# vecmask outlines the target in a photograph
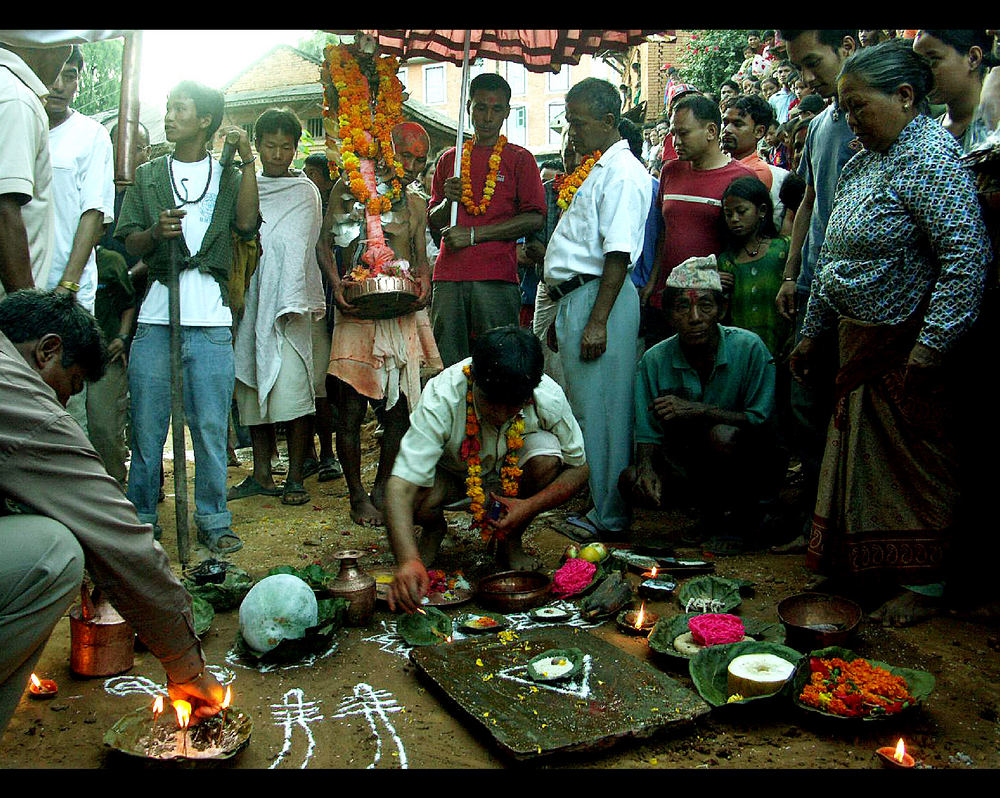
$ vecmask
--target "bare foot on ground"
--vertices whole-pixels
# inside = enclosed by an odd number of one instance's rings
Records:
[[[773,554],[785,555],[790,554],[801,554],[806,552],[807,548],[807,541],[805,535],[800,535],[794,539],[783,544],[772,546],[769,551]]]
[[[528,571],[537,570],[541,565],[540,560],[525,552],[520,537],[503,541],[498,548],[497,558],[500,565],[511,570],[523,570]]]
[[[384,517],[382,511],[373,505],[368,496],[364,496],[356,500],[352,498],[350,501],[350,517],[355,524],[362,526],[384,526]]]

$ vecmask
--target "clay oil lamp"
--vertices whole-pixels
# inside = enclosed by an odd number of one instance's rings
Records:
[[[670,574],[664,572],[655,565],[650,570],[642,573],[642,580],[639,585],[638,590],[640,596],[653,600],[667,600],[677,588],[677,584]]]
[[[876,752],[878,756],[886,767],[897,769],[911,769],[915,767],[915,761],[913,757],[906,752],[903,740],[901,737],[895,747],[887,746],[878,748]]]
[[[48,679],[39,679],[35,673],[32,673],[30,677],[29,692],[31,698],[38,700],[46,700],[54,698],[58,695],[58,685],[54,680]]]
[[[632,609],[621,613],[616,620],[619,629],[627,634],[637,636],[647,636],[659,619],[658,614],[645,611],[645,605],[643,602],[639,610]]]

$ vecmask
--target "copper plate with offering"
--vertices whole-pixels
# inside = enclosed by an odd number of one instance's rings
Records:
[[[419,296],[419,285],[412,279],[384,274],[378,274],[359,281],[345,280],[343,284],[344,299],[358,309],[360,317],[366,319],[390,319],[413,312]]]

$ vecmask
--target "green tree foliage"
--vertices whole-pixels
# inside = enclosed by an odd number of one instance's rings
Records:
[[[743,51],[747,43],[747,30],[696,30],[692,34],[683,62],[678,67],[682,80],[693,85],[706,92],[717,93],[721,83],[737,72],[744,59]]]
[[[86,115],[93,115],[102,111],[117,108],[119,104],[122,78],[122,58],[125,41],[121,38],[117,38],[80,45],[84,60],[84,68],[80,77],[79,90],[73,106],[77,111]]]
[[[349,36],[339,36],[321,31],[314,31],[313,35],[301,40],[296,46],[296,48],[320,60],[324,60],[324,53],[325,47],[329,44],[337,44],[342,42],[347,43],[353,38]]]

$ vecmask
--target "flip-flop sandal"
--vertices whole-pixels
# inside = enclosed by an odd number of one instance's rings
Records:
[[[343,477],[343,469],[337,458],[325,458],[319,462],[318,475],[318,482],[324,482],[331,481]]]
[[[223,555],[231,554],[243,548],[244,544],[242,540],[229,528],[223,528],[218,530],[206,531],[199,529],[197,533],[198,542],[205,546],[212,552],[216,554]],[[235,541],[223,546],[223,541],[227,539]]]
[[[600,541],[603,535],[596,527],[584,518],[580,516],[568,516],[565,521],[557,526],[557,531],[575,541],[581,543],[588,543]]]
[[[312,458],[308,458],[303,461],[302,470],[302,476],[303,480],[318,473],[320,466],[318,461]]]
[[[240,483],[229,488],[227,495],[227,501],[237,500],[257,495],[270,496],[276,496],[281,495],[282,491],[280,488],[266,488],[256,481],[252,476],[248,476]]]
[[[281,494],[281,502],[286,505],[297,506],[305,504],[310,501],[310,495],[304,488],[303,483],[286,480],[284,484],[284,488]]]

